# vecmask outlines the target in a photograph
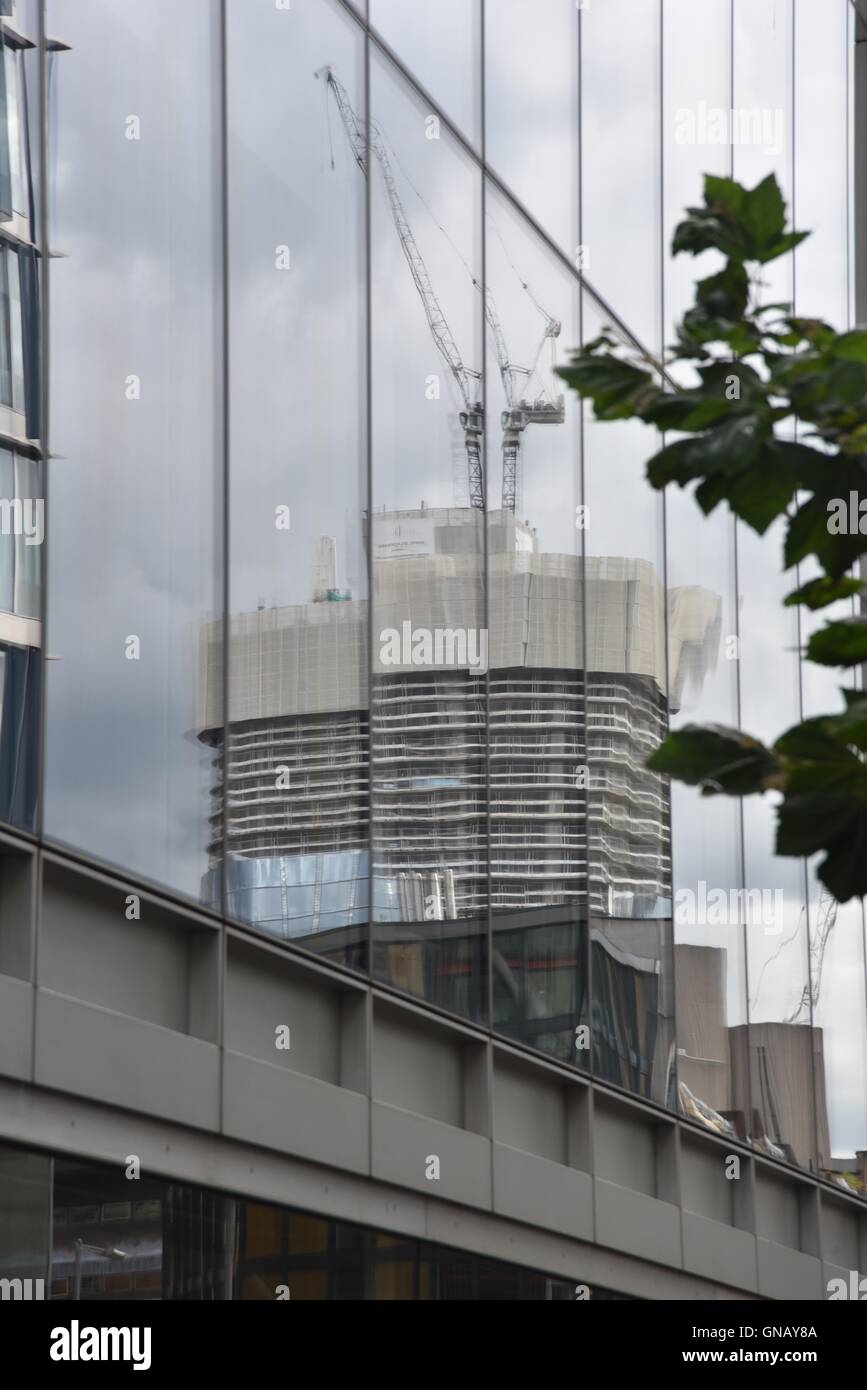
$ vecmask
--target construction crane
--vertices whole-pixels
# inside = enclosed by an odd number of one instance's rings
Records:
[[[400,198],[382,132],[372,119],[369,123],[369,146],[379,161],[398,236],[422,302],[434,341],[457,383],[465,407],[459,417],[464,434],[468,463],[470,505],[483,510],[485,506],[481,459],[481,442],[485,414],[476,387],[482,375],[464,364],[435,293]],[[512,362],[497,309],[490,287],[484,292],[485,316],[491,332],[508,409],[501,413],[502,445],[502,508],[514,513],[516,506],[518,464],[522,435],[529,423],[560,424],[566,419],[563,394],[550,401],[541,395],[529,400],[526,388],[536,374],[545,343],[554,344],[562,325],[539,304],[526,281],[518,276],[521,285],[546,323],[531,366],[523,368]],[[367,158],[368,142],[364,128],[332,66],[326,65],[315,73],[317,79],[323,75],[333,95],[355,159],[364,176],[368,175]],[[476,289],[482,291],[478,280],[463,261]]]
[[[313,74],[318,78],[324,74],[326,83],[334,97],[354,157],[364,176],[368,176],[368,143],[379,162],[399,240],[424,308],[431,334],[458,387],[464,407],[459,416],[464,435],[468,466],[470,506],[480,510],[486,509],[481,455],[481,442],[484,425],[484,411],[479,392],[481,373],[468,367],[464,362],[449,328],[408,220],[400,197],[384,140],[379,129],[372,120],[367,123],[368,135],[354,110],[345,89],[336,77],[332,67],[328,64]]]
[[[535,374],[546,342],[553,342],[560,334],[562,325],[540,306],[523,280],[521,284],[545,319],[545,328],[531,367],[521,368],[511,362],[499,317],[490,290],[486,292],[485,303],[486,318],[492,333],[507,405],[501,416],[502,440],[502,509],[515,513],[516,506],[518,460],[523,432],[530,423],[559,424],[565,420],[564,398],[561,394],[552,402],[540,396],[531,401],[521,395],[518,385],[521,380],[525,389]]]

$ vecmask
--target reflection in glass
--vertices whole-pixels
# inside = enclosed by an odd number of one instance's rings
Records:
[[[569,0],[498,0],[485,8],[485,38],[486,157],[490,165],[577,267],[579,262],[579,145],[580,135],[579,29],[582,23],[590,23],[590,13]]]
[[[662,500],[646,488],[641,470],[653,441],[640,425],[597,423],[588,409],[583,426],[584,501],[588,511],[585,563],[588,794],[588,884],[592,993],[591,1035],[594,1073],[662,1104],[673,1105],[675,1091],[669,798],[666,784],[643,766],[664,735],[668,719],[667,626],[688,629],[701,647],[714,616],[700,595],[665,594]],[[658,352],[662,336],[660,301],[659,5],[636,8],[617,1],[582,14],[582,240],[590,249],[589,276],[652,352]],[[583,340],[590,341],[608,322],[589,300],[584,305]],[[678,690],[685,676],[676,667],[671,673],[672,689]],[[690,643],[681,643],[684,658],[689,659]]]
[[[426,140],[423,108],[384,60],[375,59],[371,74],[374,127],[371,176],[372,422],[373,709],[372,713],[373,909],[373,972],[378,977],[452,1011],[480,1019],[486,1016],[487,873],[485,712],[488,654],[484,560],[485,480],[482,467],[480,243],[480,174],[451,139]]]
[[[471,143],[478,144],[480,126],[480,98],[481,0],[437,0],[436,4],[409,4],[404,0],[369,0],[370,25],[382,36],[400,60]],[[420,105],[410,118],[419,125],[416,134],[433,142],[440,138],[438,119]]]
[[[815,1039],[811,1023],[804,865],[800,860],[775,856],[775,813],[770,800],[752,797],[743,801],[745,889],[744,908],[747,948],[749,1027],[735,1030],[733,1055],[739,1093],[750,1096],[751,1109],[748,1132],[753,1142],[770,1155],[811,1169],[815,1166],[815,1126],[827,1130],[825,1113],[814,1114],[812,1070]],[[783,597],[792,587],[791,576],[780,574],[781,527],[776,523],[762,539],[739,524],[738,547],[740,598],[741,705],[743,729],[761,739],[771,741],[800,718],[797,610],[782,608]]]
[[[812,1082],[814,1038],[811,1022],[804,864],[774,855],[775,815],[770,801],[754,797],[744,800],[744,923],[747,946],[748,1026],[735,1030],[732,1042],[737,1092],[749,1103],[747,1131],[754,1144],[772,1156],[809,1168],[815,1167],[816,1129],[827,1128],[825,1113],[815,1109]],[[761,538],[741,524],[737,527],[740,622],[741,725],[748,733],[770,741],[800,718],[798,612],[782,608],[783,597],[793,587],[790,576],[781,575],[782,528],[774,526]],[[792,8],[769,0],[733,0],[733,106],[766,111],[765,141],[737,143],[733,150],[733,177],[751,187],[773,170],[790,204],[793,186],[792,89]],[[794,257],[786,255],[763,269],[762,297],[766,302],[793,301]]]
[[[156,0],[145,7],[107,4],[102,0],[49,1],[45,23],[72,46],[58,55],[54,74],[56,202],[52,231],[51,288],[51,454],[63,456],[52,471],[50,594],[51,657],[46,705],[46,835],[198,899],[206,858],[211,752],[197,740],[197,650],[200,628],[221,610],[220,555],[222,468],[220,405],[221,244],[214,199],[219,186],[216,11],[210,0]],[[111,83],[94,80],[95,55],[111,54]]]
[[[715,1132],[746,1140],[748,1100],[737,1099],[732,1051],[733,1031],[746,1023],[745,945],[737,898],[729,895],[742,881],[739,802],[725,797],[707,797],[675,780],[671,785],[674,950],[676,991],[678,1105],[681,1113]],[[738,628],[735,585],[735,536],[733,518],[725,507],[705,518],[690,491],[672,488],[665,494],[668,586],[681,592],[680,621],[669,624],[669,667],[684,672],[677,689],[672,690],[670,718],[673,729],[690,723],[738,726]],[[689,0],[666,0],[663,11],[663,101],[665,246],[687,207],[700,200],[704,173],[730,174],[732,146],[692,143],[682,137],[689,119],[708,109],[729,109],[731,78],[731,0],[709,0],[699,8]],[[694,300],[694,282],[713,270],[713,257],[666,256],[663,267],[667,339]],[[707,613],[704,636],[688,618],[688,608]],[[728,906],[720,910],[720,889]]]
[[[587,1021],[586,906],[586,775],[580,449],[580,405],[574,395],[566,396],[553,368],[580,339],[578,284],[491,187],[487,195],[488,464],[489,502],[487,537],[491,642],[489,789],[491,848],[493,1023],[498,1031],[568,1062],[587,1063],[587,1050],[576,1050],[576,1028]]]
[[[230,754],[226,769],[227,910],[229,914],[358,969],[365,969],[368,913],[366,461],[364,419],[364,178],[344,129],[337,91],[356,107],[347,123],[363,119],[363,50],[359,28],[336,3],[301,6],[291,14],[234,0],[227,7],[229,162],[230,466]],[[219,624],[203,633],[204,736],[220,746],[222,632]],[[223,836],[221,787],[216,780],[212,808],[210,896],[218,903]],[[249,84],[255,72],[257,99],[249,101]]]
[[[44,1281],[45,1296],[54,1301],[294,1301],[483,1301],[574,1301],[575,1282],[411,1238],[256,1201],[228,1197],[216,1191],[142,1175],[132,1195],[122,1170],[75,1159],[35,1154],[0,1146],[0,1276]],[[627,1297],[593,1286],[589,1297],[607,1299]]]
[[[661,186],[660,147],[660,0],[609,0],[587,6],[581,13],[581,234],[588,278],[627,323],[633,333],[654,352],[661,338],[660,307],[660,208]]]
[[[799,313],[824,319],[841,329],[849,323],[849,280],[847,263],[849,152],[848,72],[850,11],[844,0],[819,5],[813,0],[798,0],[795,9],[795,182],[798,225],[811,228],[811,235],[796,252],[796,307]],[[864,921],[861,901],[836,904],[818,880],[816,861],[808,865],[809,966],[817,1113],[828,1121],[820,1126],[818,1163],[821,1174],[865,1196],[867,1175],[867,1025]],[[801,667],[803,714],[806,719],[843,708],[840,687],[860,677],[860,668],[844,673],[804,661]],[[853,616],[856,602],[850,599],[815,613],[801,609],[801,643],[825,623]],[[798,582],[802,584],[819,572],[810,562],[799,567]]]

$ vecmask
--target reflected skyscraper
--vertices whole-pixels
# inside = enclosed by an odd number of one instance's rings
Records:
[[[719,654],[719,599],[701,588],[668,590],[668,624],[660,624],[662,586],[649,561],[543,553],[533,528],[507,511],[488,514],[487,575],[495,627],[485,629],[482,515],[473,508],[376,513],[371,532],[377,634],[373,644],[370,796],[376,823],[372,869],[368,849],[366,602],[338,589],[331,541],[318,541],[309,603],[236,616],[230,628],[233,721],[228,776],[215,782],[208,895],[219,901],[224,826],[231,911],[245,921],[349,963],[358,962],[372,903],[376,962],[385,979],[457,1013],[477,1015],[482,1007],[488,890],[493,913],[494,1018],[504,1031],[569,1061],[574,1059],[574,1027],[586,1018],[587,942],[597,956],[599,1057],[607,1075],[665,1101],[672,1069],[670,955],[663,926],[671,917],[668,799],[664,784],[643,765],[667,727],[666,670],[675,696],[688,680],[699,685]],[[200,735],[219,745],[222,729],[221,624],[202,632]],[[635,1079],[620,1040],[625,1028],[644,1060]],[[662,1017],[668,1043],[657,1056],[657,1020]]]

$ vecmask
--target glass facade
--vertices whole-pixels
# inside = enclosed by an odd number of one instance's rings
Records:
[[[441,1245],[390,1234],[355,1224],[154,1178],[139,1179],[133,1198],[123,1172],[98,1164],[0,1146],[0,1279],[43,1280],[43,1296],[52,1301],[563,1301],[628,1298],[593,1285],[579,1284]]]
[[[0,25],[0,820],[53,844],[597,1078],[767,1155],[863,1193],[867,1129],[867,999],[863,905],[829,903],[811,866],[774,856],[772,805],[705,798],[646,772],[644,761],[672,725],[715,721],[766,736],[838,702],[837,681],[798,659],[808,624],[783,608],[778,535],[759,539],[721,512],[704,519],[688,495],[651,492],[642,472],[655,440],[634,423],[598,424],[553,371],[610,322],[656,360],[692,297],[693,264],[669,258],[671,232],[709,170],[753,184],[773,169],[810,241],[769,269],[768,296],[841,325],[851,319],[852,5],[832,0],[444,0],[433,6],[335,0],[150,0],[30,0]],[[231,1297],[262,1297],[264,1272],[297,1271],[299,1296],[458,1297],[501,1276],[417,1245],[393,1252],[386,1236],[243,1203],[235,1212]],[[163,1189],[140,1202],[161,1222],[227,1229],[222,1197]],[[758,112],[760,139],[707,140],[709,110]],[[163,1287],[187,1288],[182,1240],[156,1265]],[[86,1202],[57,1159],[54,1214]],[[721,920],[706,908],[714,888],[734,903]]]

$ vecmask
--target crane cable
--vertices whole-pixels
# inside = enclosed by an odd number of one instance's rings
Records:
[[[460,249],[445,227],[439,220],[409,175],[394,147],[384,133],[380,125],[376,129],[389,150],[404,178],[429,215],[434,224],[446,239],[463,265],[476,291],[482,294],[482,286]],[[520,274],[509,252],[502,235],[490,211],[485,212],[500,243],[507,260],[519,283],[549,328],[557,322],[541,305],[527,282]],[[544,344],[544,338],[538,349],[532,368],[524,368],[510,362],[508,369],[524,376],[528,384],[536,374],[539,360]],[[556,359],[552,336],[551,341],[551,370],[553,375]],[[540,384],[545,395],[550,396],[550,391],[540,376]]]
[[[482,286],[465,257],[445,226],[441,223],[407,171],[395,148],[384,132],[381,125],[369,118],[369,124],[387,148],[407,183],[438,229],[452,248],[464,267],[476,291],[482,294]],[[490,211],[485,212],[502,247],[505,256],[519,283],[549,328],[557,322],[541,305],[527,282],[520,274],[509,252],[503,237]],[[526,368],[510,363],[507,370],[524,375],[527,385],[537,373],[538,364],[544,344],[544,338],[538,350],[532,367]],[[332,171],[335,166],[328,97],[328,82],[323,86],[326,106],[326,118]],[[556,361],[553,336],[551,336],[551,367],[552,377]],[[551,394],[540,375],[539,380],[544,394],[550,398]],[[480,374],[470,372],[474,376]]]

